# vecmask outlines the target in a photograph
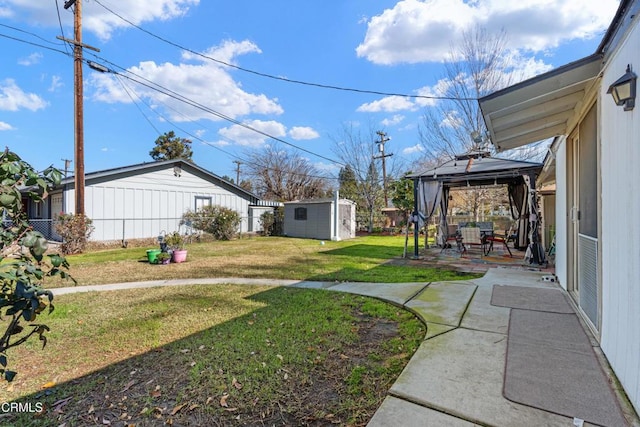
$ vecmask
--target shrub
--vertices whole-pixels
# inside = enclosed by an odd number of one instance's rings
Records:
[[[166,242],[167,246],[173,250],[183,250],[185,245],[184,237],[177,232],[174,232],[170,234],[165,238],[165,244]]]
[[[63,254],[75,254],[83,252],[87,246],[89,238],[94,229],[91,219],[81,215],[69,214],[61,213],[58,217],[55,227],[55,232],[62,237],[63,241],[61,245],[61,250]]]
[[[277,208],[272,212],[264,212],[260,217],[260,222],[262,229],[262,235],[267,236],[278,236],[283,235],[284,231],[283,232],[284,210],[281,208]]]
[[[240,215],[235,211],[226,207],[216,206],[205,206],[196,211],[192,211],[186,212],[183,216],[183,220],[190,223],[192,227],[210,234],[217,240],[231,240],[237,235],[239,226],[241,221]]]
[[[45,346],[48,326],[37,323],[37,317],[45,311],[51,312],[54,308],[52,304],[53,294],[49,291],[42,288],[47,277],[60,276],[64,278],[71,278],[66,272],[69,266],[65,258],[57,254],[44,255],[48,248],[46,238],[40,233],[33,230],[23,209],[22,196],[39,203],[47,197],[49,187],[59,183],[62,175],[58,170],[51,167],[46,169],[41,173],[36,172],[31,165],[24,161],[16,154],[6,149],[0,156],[0,212],[5,220],[0,228],[0,317],[7,328],[0,338],[0,375],[9,382],[14,379],[16,372],[7,368],[7,350],[22,344],[36,334]],[[20,324],[24,320],[29,326]]]

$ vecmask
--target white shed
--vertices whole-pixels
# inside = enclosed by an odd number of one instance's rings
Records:
[[[181,222],[182,214],[189,210],[193,211],[205,205],[216,205],[236,210],[241,218],[240,232],[257,232],[256,208],[259,214],[263,209],[255,195],[190,162],[178,160],[145,163],[85,174],[85,213],[93,222],[95,229],[91,237],[94,241],[106,241],[156,237],[162,232],[186,231]],[[60,212],[73,213],[75,208],[74,177],[63,180],[59,188],[53,190],[45,205],[39,208],[39,218],[45,221],[53,220]],[[39,219],[30,212],[32,221]]]
[[[317,199],[313,200],[284,202],[284,232],[285,236],[329,240],[341,240],[355,237],[356,229],[356,223],[355,219],[356,207],[354,202],[347,199]]]

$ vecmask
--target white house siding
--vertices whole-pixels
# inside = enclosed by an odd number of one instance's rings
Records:
[[[246,232],[248,228],[248,213],[249,201],[198,176],[183,169],[179,177],[174,175],[173,166],[163,170],[152,171],[96,183],[88,183],[85,188],[85,214],[92,219],[95,230],[91,236],[92,240],[101,241],[156,237],[163,231],[168,233],[179,230],[179,223],[183,213],[195,209],[196,197],[211,197],[211,204],[223,206],[237,211],[242,218],[241,231]],[[66,199],[66,212],[74,212],[74,191],[70,190]],[[181,232],[186,231],[183,225]]]
[[[636,99],[636,109],[627,112],[614,104],[610,95],[606,93],[608,86],[625,72],[627,64],[631,64],[637,74],[640,70],[640,31],[636,15],[634,27],[622,42],[615,54],[609,58],[604,70],[600,95],[601,99],[601,128],[602,220],[601,225],[603,294],[602,299],[602,325],[601,346],[615,372],[636,410],[640,412],[640,197],[637,191],[640,184],[640,98]]]

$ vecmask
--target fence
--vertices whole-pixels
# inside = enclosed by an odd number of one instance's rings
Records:
[[[182,218],[118,218],[114,219],[91,219],[94,230],[90,237],[90,241],[124,241],[134,239],[155,238],[163,234],[168,234],[176,231],[186,236],[200,234],[189,224],[184,222]],[[50,219],[30,219],[29,223],[32,228],[40,233],[50,241],[62,241],[61,237],[55,231],[56,220]],[[238,234],[249,232],[259,232],[261,228],[259,218],[243,216],[237,230]]]

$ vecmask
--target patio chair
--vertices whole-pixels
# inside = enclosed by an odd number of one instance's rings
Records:
[[[457,225],[447,225],[447,232],[443,236],[443,244],[442,248],[441,253],[447,249],[452,247],[450,242],[456,242],[456,246],[459,251],[462,252],[461,237]]]
[[[486,250],[484,255],[488,255],[493,248],[494,243],[503,244],[508,252],[510,257],[514,257],[513,256],[508,245],[508,232],[503,236],[491,235],[484,238]]]
[[[462,240],[463,253],[468,251],[468,248],[475,246],[479,246],[483,255],[484,255],[486,242],[482,235],[479,227],[464,227],[460,229]]]

